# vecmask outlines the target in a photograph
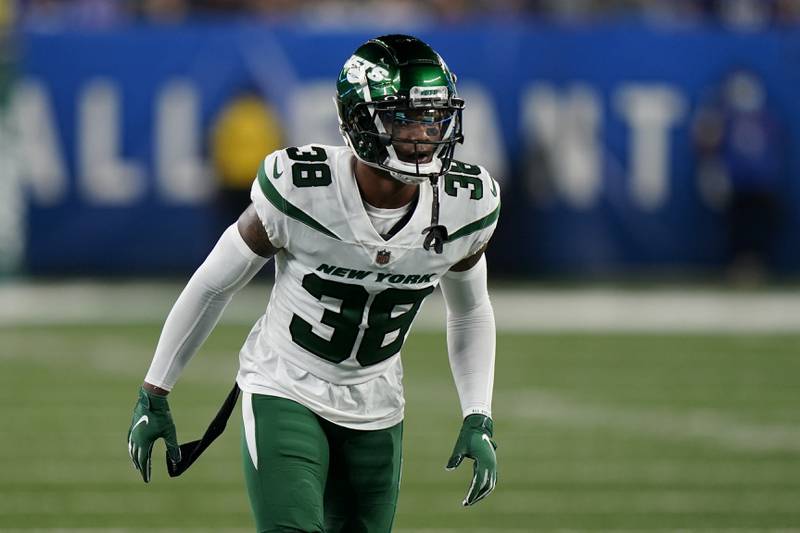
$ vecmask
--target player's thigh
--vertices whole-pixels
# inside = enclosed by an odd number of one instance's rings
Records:
[[[361,431],[343,428],[329,424],[325,426],[330,445],[330,464],[328,481],[325,491],[325,515],[326,533],[390,533],[393,524],[399,491],[402,456],[402,422],[390,428],[374,431]]]
[[[277,397],[244,393],[243,398],[243,413],[244,425],[242,443],[245,475],[251,505],[259,532],[295,532],[314,533],[323,531],[323,496],[328,470],[328,442],[317,417],[305,407],[293,401]]]

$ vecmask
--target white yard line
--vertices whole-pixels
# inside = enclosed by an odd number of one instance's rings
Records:
[[[502,331],[629,332],[800,332],[800,292],[789,291],[741,292],[699,289],[616,290],[612,289],[537,289],[504,287],[491,290],[498,328]],[[162,322],[183,286],[179,283],[154,282],[97,283],[92,282],[66,282],[62,283],[0,283],[0,326],[71,324],[121,324],[133,322]],[[270,288],[268,284],[254,283],[237,295],[221,319],[228,324],[252,324],[265,309]],[[444,305],[438,290],[423,307],[414,326],[416,330],[438,331],[444,328]]]
[[[691,441],[718,446],[730,450],[748,452],[800,452],[800,428],[794,425],[755,423],[709,409],[703,410],[696,409],[684,412],[668,408],[646,408],[588,403],[556,393],[533,390],[506,394],[499,390],[497,396],[512,406],[510,415],[520,420],[539,421],[554,425],[571,427],[609,429],[634,435],[656,437],[662,440],[684,442]]]

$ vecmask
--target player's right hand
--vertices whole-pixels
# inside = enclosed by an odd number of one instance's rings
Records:
[[[134,409],[130,428],[128,432],[128,451],[134,466],[141,474],[145,483],[149,482],[151,473],[151,458],[153,446],[156,440],[163,438],[166,444],[168,456],[175,464],[180,460],[180,449],[177,442],[176,430],[167,401],[167,397],[150,392],[142,387],[139,391],[138,399]]]

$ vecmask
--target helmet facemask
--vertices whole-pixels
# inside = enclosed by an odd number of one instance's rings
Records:
[[[387,171],[394,178],[405,183],[415,184],[444,174],[449,170],[456,144],[463,141],[462,120],[463,100],[447,96],[447,87],[424,88],[414,86],[409,97],[388,96],[380,100],[360,102],[352,106],[346,116],[342,116],[342,106],[338,106],[342,134],[356,156],[367,165]],[[418,93],[429,93],[424,97]]]
[[[427,180],[432,185],[431,225],[425,228],[423,247],[441,254],[448,235],[445,225],[439,224],[439,178],[450,170],[456,143],[463,143],[462,124],[463,100],[457,97],[456,78],[439,55],[428,45],[414,37],[405,35],[385,35],[371,40],[359,47],[344,65],[337,82],[336,106],[341,133],[354,155],[365,164],[385,171],[396,180],[409,184],[420,184]]]

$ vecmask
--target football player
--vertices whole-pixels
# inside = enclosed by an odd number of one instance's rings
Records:
[[[168,316],[134,410],[128,443],[131,459],[146,483],[150,479],[152,446],[156,439],[165,438],[171,469],[183,460],[166,398],[184,367],[211,331],[229,301],[272,257],[275,262],[275,281],[264,316],[255,323],[241,350],[237,384],[243,393],[242,453],[249,497],[259,532],[390,532],[399,490],[404,402],[400,350],[423,300],[440,284],[447,306],[447,346],[464,421],[446,468],[455,469],[465,457],[473,460],[473,478],[462,505],[471,505],[486,497],[495,487],[497,475],[491,411],[495,349],[494,315],[487,292],[485,248],[495,228],[500,206],[499,186],[483,167],[454,160],[455,146],[462,141],[462,101],[456,93],[456,78],[439,55],[425,43],[411,36],[389,35],[370,40],[357,49],[339,74],[335,100],[345,146],[306,145],[273,152],[262,162],[251,190],[252,203],[223,235],[182,292]]]

